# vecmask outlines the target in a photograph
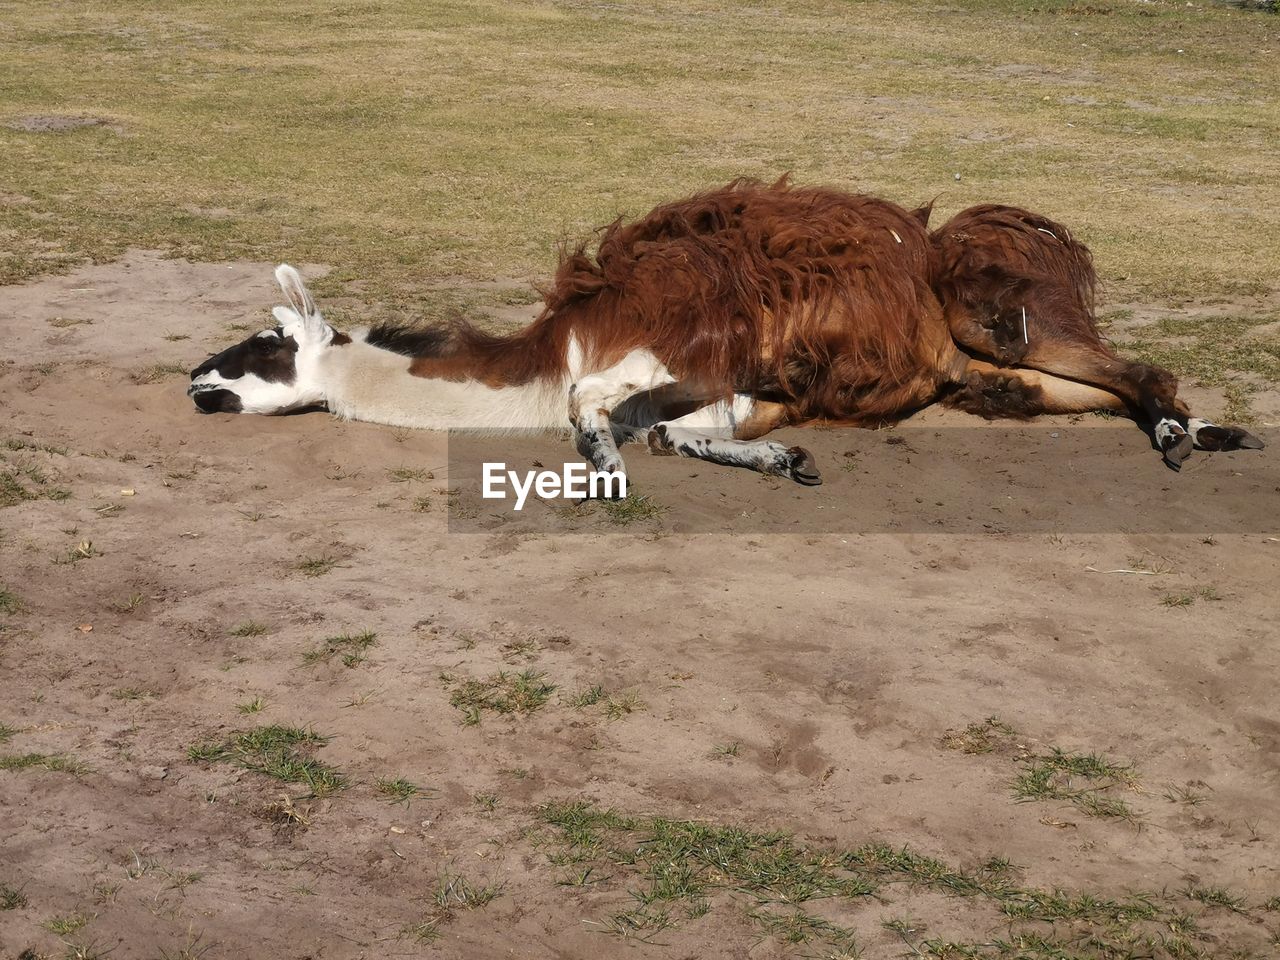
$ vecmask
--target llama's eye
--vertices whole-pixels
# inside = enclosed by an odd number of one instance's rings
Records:
[[[260,337],[255,338],[253,342],[255,347],[261,352],[271,352],[279,345],[279,341],[273,337]]]

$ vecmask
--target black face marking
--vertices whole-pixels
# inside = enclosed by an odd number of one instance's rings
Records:
[[[284,336],[282,328],[277,327],[272,331],[265,331],[223,351],[207,360],[191,372],[192,381],[202,375],[215,372],[228,381],[232,381],[251,373],[266,382],[281,383],[292,383],[296,375],[295,358],[298,347],[296,340],[291,336]]]
[[[194,396],[194,401],[202,413],[240,413],[242,409],[240,397],[231,391],[223,389],[213,389],[198,392]]]

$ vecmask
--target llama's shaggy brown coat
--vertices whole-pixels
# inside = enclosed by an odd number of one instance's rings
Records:
[[[570,335],[577,339],[591,369],[607,367],[635,348],[650,349],[677,379],[697,384],[710,393],[749,392],[785,404],[793,422],[817,418],[863,421],[889,419],[935,398],[940,385],[954,376],[957,357],[933,289],[935,256],[923,216],[884,200],[822,188],[791,188],[784,179],[771,185],[745,179],[656,209],[636,222],[606,226],[592,255],[581,245],[563,258],[553,283],[544,291],[546,308],[531,326],[510,336],[491,336],[462,325],[450,349],[414,364],[417,375],[478,378],[499,386],[554,375],[563,369]]]

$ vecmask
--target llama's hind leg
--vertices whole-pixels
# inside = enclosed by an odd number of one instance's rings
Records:
[[[1049,340],[1037,345],[1033,339],[1032,348],[1020,361],[1022,365],[1103,389],[1120,396],[1136,419],[1144,415],[1152,424],[1155,441],[1169,466],[1178,470],[1195,447],[1225,450],[1263,447],[1261,440],[1239,427],[1224,427],[1197,420],[1193,430],[1189,407],[1177,397],[1177,379],[1172,373],[1157,366],[1123,360],[1100,345],[1071,343]]]
[[[1191,417],[1188,422],[1187,429],[1193,440],[1196,448],[1211,451],[1226,451],[1244,449],[1262,449],[1264,445],[1263,441],[1242,428],[1237,426],[1222,426],[1201,418]]]
[[[728,466],[740,467],[771,475],[786,477],[804,485],[821,484],[821,477],[813,455],[801,446],[788,447],[775,441],[742,438],[757,437],[786,422],[786,409],[780,404],[758,403],[743,395],[735,395],[733,401],[713,404],[680,418],[655,424],[648,433],[648,447],[653,454],[688,457]]]
[[[1120,397],[1103,389],[1026,368],[998,367],[985,361],[969,360],[963,383],[943,399],[943,404],[990,419],[997,418],[1026,419],[1043,414],[1083,413],[1092,411],[1127,412],[1127,407]]]
[[[943,400],[946,405],[989,418],[1000,417],[1026,419],[1037,415],[1104,411],[1136,415],[1140,414],[1118,394],[1098,387],[1031,369],[998,367],[983,361],[969,360],[964,383]],[[1239,427],[1221,426],[1200,418],[1186,416],[1185,406],[1174,400],[1173,417],[1185,417],[1185,430],[1177,418],[1171,420],[1183,433],[1176,433],[1167,423],[1163,431],[1157,423],[1156,434],[1166,456],[1181,454],[1183,460],[1193,443],[1195,448],[1212,451],[1263,448],[1261,440]]]

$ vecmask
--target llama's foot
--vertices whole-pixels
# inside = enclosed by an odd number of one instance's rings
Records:
[[[648,447],[653,454],[667,456],[675,455],[754,470],[769,475],[785,477],[805,485],[816,485],[822,482],[814,457],[806,450],[798,446],[788,448],[777,442],[764,440],[745,441],[706,434],[696,430],[659,423],[650,430],[647,440]]]
[[[1211,451],[1227,451],[1243,449],[1263,449],[1265,445],[1261,439],[1240,427],[1218,425],[1204,419],[1192,418],[1188,424],[1188,431],[1192,437],[1196,448]]]
[[[1155,438],[1167,465],[1174,470],[1180,470],[1183,462],[1190,456],[1194,447],[1192,438],[1184,427],[1176,420],[1166,417],[1158,422],[1154,429]]]
[[[803,485],[812,486],[821,485],[822,479],[815,458],[807,449],[799,446],[794,446],[787,449],[784,454],[785,469],[781,474]]]

